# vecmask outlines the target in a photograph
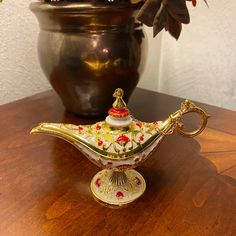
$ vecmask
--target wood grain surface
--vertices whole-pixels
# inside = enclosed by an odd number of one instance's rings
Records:
[[[81,124],[92,123],[97,120],[81,118],[65,112],[61,103],[53,91],[49,91],[29,98],[5,105],[0,107],[0,235],[18,235],[22,236],[47,235],[170,235],[217,235],[221,236],[236,235],[236,112],[211,106],[199,104],[212,116],[205,131],[195,139],[185,138],[175,134],[166,138],[157,150],[138,170],[144,176],[147,183],[147,190],[141,198],[131,205],[125,208],[116,210],[104,207],[97,203],[90,194],[89,185],[92,178],[100,169],[91,163],[76,149],[71,145],[58,139],[42,135],[30,135],[29,131],[38,123],[43,121]],[[170,113],[178,109],[182,99],[139,89],[136,90],[129,103],[129,107],[136,118],[147,121],[163,119]]]

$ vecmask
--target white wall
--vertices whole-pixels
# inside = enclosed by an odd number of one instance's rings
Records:
[[[209,10],[205,5],[204,2],[199,0],[196,8],[190,6],[191,24],[183,26],[183,31],[178,41],[169,36],[169,34],[164,32],[159,37],[161,37],[161,63],[158,69],[153,70],[156,64],[152,62],[146,69],[144,76],[153,80],[145,81],[145,84],[140,83],[140,86],[165,93],[187,98],[206,103],[224,107],[236,110],[236,1],[232,0],[208,0],[210,6]],[[151,45],[150,50],[151,57],[156,58],[159,62],[159,57],[156,50],[152,51],[152,46],[156,43],[155,39],[151,39],[151,32],[149,32],[150,39],[149,40]]]
[[[0,104],[6,103],[15,100],[40,92],[49,88],[49,85],[41,71],[37,58],[37,51],[36,47],[38,30],[38,24],[34,15],[30,12],[28,8],[30,1],[22,1],[4,0],[0,5]]]
[[[191,21],[191,25],[184,25],[182,34],[177,42],[165,32],[154,39],[152,37],[152,29],[147,29],[149,44],[149,52],[145,71],[138,86],[145,88],[187,98],[236,110],[236,29],[235,25],[236,19],[236,1],[232,0],[212,0],[208,0],[210,7],[209,9],[199,0],[197,8],[190,7]],[[28,6],[31,0],[25,1],[19,1],[5,0],[0,5],[0,103],[2,104],[27,96],[46,90],[51,87],[42,73],[38,63],[36,47],[38,28],[38,24],[34,15],[29,11]]]

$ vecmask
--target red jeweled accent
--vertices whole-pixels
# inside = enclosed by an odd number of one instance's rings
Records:
[[[144,135],[143,135],[141,136],[140,137],[140,141],[144,141]]]
[[[141,180],[137,177],[135,177],[135,181],[137,185],[140,185],[141,184]]]
[[[100,125],[96,125],[96,129],[99,130],[101,129],[101,126]]]
[[[142,127],[142,123],[136,123],[136,127],[137,125],[140,129]]]
[[[127,136],[123,135],[122,135],[118,137],[116,141],[118,142],[122,142],[126,143],[130,141],[130,140]]]
[[[119,190],[116,194],[116,197],[119,198],[123,198],[124,196],[124,194],[120,191]]]
[[[153,124],[156,125],[158,124],[158,121],[154,121]]]
[[[98,146],[102,146],[103,145],[103,141],[101,140],[98,141]]]
[[[126,108],[110,108],[108,112],[109,115],[115,117],[122,118],[130,115],[130,111]]]
[[[82,131],[83,129],[84,128],[80,126],[78,127],[79,131]]]
[[[101,184],[101,181],[99,177],[95,182],[95,185],[99,188]]]

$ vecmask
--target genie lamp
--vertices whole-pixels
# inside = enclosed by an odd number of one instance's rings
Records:
[[[145,122],[139,121],[132,117],[123,99],[124,90],[117,88],[114,93],[115,101],[112,108],[109,109],[106,119],[91,125],[80,125],[57,123],[41,123],[30,132],[34,134],[40,133],[58,137],[72,144],[92,162],[103,169],[94,176],[91,182],[90,187],[92,194],[96,200],[109,206],[116,207],[127,205],[140,197],[144,193],[146,186],[145,181],[141,174],[137,172],[134,168],[142,164],[160,143],[163,138],[171,134],[175,131],[180,134],[187,137],[193,137],[201,133],[204,129],[207,123],[209,116],[200,108],[193,103],[187,100],[182,103],[179,110],[171,114],[164,121]],[[200,115],[202,119],[201,125],[198,129],[191,132],[187,132],[183,130],[184,126],[180,120],[183,115],[194,112]]]

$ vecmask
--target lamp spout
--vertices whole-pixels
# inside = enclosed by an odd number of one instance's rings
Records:
[[[30,134],[44,134],[56,137],[64,140],[72,144],[73,144],[76,142],[78,142],[78,138],[71,130],[67,129],[66,129],[64,125],[59,123],[40,123],[39,125],[33,128],[30,132]]]

